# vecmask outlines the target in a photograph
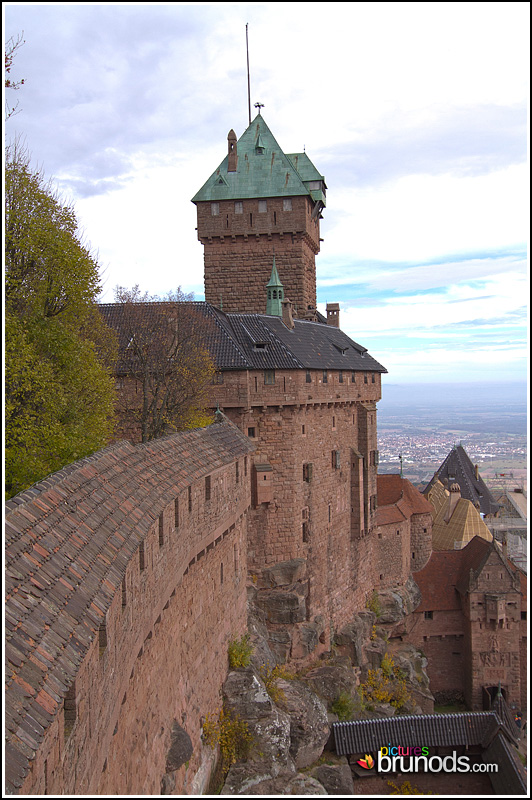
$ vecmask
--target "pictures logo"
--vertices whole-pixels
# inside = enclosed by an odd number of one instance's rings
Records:
[[[364,759],[358,760],[357,763],[362,767],[366,769],[372,769],[374,765],[374,760],[371,755],[366,754]]]

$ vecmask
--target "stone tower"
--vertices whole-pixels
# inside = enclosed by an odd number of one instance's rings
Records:
[[[315,257],[320,249],[319,221],[325,204],[326,182],[305,153],[287,155],[282,151],[260,113],[238,140],[233,130],[229,131],[227,156],[191,201],[197,205],[198,239],[204,246],[205,300],[215,305],[222,303],[224,312],[266,313],[266,287],[270,278],[274,252],[279,279],[284,288],[284,296],[292,302],[297,317],[314,319],[316,304],[316,278]]]

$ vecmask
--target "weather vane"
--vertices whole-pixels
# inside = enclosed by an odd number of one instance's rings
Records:
[[[258,102],[254,104],[254,107],[258,109],[259,116],[261,113],[261,108],[264,107],[264,104]]]

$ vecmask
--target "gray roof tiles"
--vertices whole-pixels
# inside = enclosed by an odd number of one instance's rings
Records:
[[[210,351],[217,368],[221,370],[300,369],[333,369],[385,373],[386,369],[369,354],[365,348],[354,341],[338,328],[323,323],[295,319],[293,329],[287,328],[280,317],[256,314],[225,313],[214,306],[201,302],[179,304],[186,310],[188,323],[195,324],[198,338]],[[119,359],[117,370],[120,374],[127,374],[131,366],[128,360],[127,347],[130,328],[126,321],[125,304],[105,304],[98,307],[108,325],[117,332],[119,340]],[[177,304],[171,303],[143,303],[135,306],[143,325],[157,326],[159,318]]]

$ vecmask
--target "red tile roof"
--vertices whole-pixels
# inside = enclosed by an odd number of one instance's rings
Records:
[[[421,570],[412,575],[421,592],[422,599],[420,604],[416,609],[417,613],[432,610],[457,610],[461,608],[459,596],[455,589],[459,577],[463,550],[454,551],[433,551],[427,565]]]

